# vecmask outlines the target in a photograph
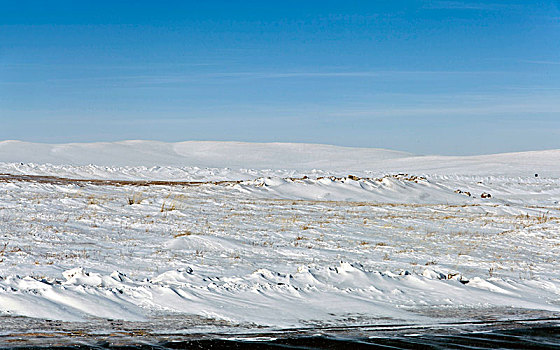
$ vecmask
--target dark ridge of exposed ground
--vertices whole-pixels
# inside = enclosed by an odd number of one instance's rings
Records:
[[[0,173],[0,182],[23,182],[46,183],[58,185],[63,185],[74,184],[116,186],[149,186],[153,185],[170,186],[197,186],[209,184],[216,185],[232,185],[242,183],[249,180],[232,180],[210,181],[181,181],[159,180],[127,180],[93,179],[81,179],[44,175],[32,175],[20,174]],[[423,177],[405,174],[397,174],[395,175],[387,175],[382,178],[362,178],[352,175],[347,176],[348,179],[356,181],[362,180],[381,181],[386,177],[391,177],[403,180],[416,182],[427,179]],[[285,178],[285,180],[296,181],[301,181],[309,179],[306,175],[302,177],[291,177]],[[327,176],[334,181],[341,181],[345,179],[344,177]],[[325,177],[317,177],[316,180],[322,179]]]
[[[93,179],[80,179],[59,177],[55,176],[35,175],[20,175],[4,173],[0,173],[0,182],[25,182],[46,183],[58,185],[66,185],[73,184],[115,186],[145,186],[156,185],[169,186],[173,185],[182,186],[197,186],[206,184],[223,185],[236,184],[241,182],[241,180],[211,181],[174,181],[152,180],[115,180]]]
[[[93,324],[84,323],[81,330],[79,325],[65,322],[30,319],[22,317],[21,320],[31,320],[31,325],[46,322],[64,331],[58,332],[54,330],[30,330],[26,332],[0,332],[0,348],[5,349],[116,349],[122,350],[145,349],[289,349],[359,349],[364,348],[383,349],[560,349],[560,318],[543,318],[502,321],[483,321],[448,323],[428,325],[374,325],[327,327],[315,327],[270,331],[247,328],[231,329],[224,333],[212,331],[205,333],[182,333],[181,329],[187,332],[191,323],[199,324],[203,320],[196,318],[182,318],[170,319],[170,326],[182,326],[174,330],[158,331],[150,328],[148,323],[146,329],[135,328],[138,324],[119,321],[101,320]],[[104,330],[97,327],[103,325],[109,328]],[[210,322],[209,326],[221,326]]]
[[[454,334],[432,334],[361,337],[321,335],[264,339],[217,338],[162,341],[151,343],[142,342],[135,344],[123,344],[105,341],[88,344],[67,344],[63,345],[51,344],[27,346],[9,346],[5,349],[45,349],[49,348],[63,350],[77,349],[81,350],[100,349],[129,350],[202,349],[529,349],[560,349],[560,328],[556,326],[542,326],[535,328],[530,328]]]

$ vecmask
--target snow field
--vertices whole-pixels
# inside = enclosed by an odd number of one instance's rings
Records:
[[[156,316],[182,314],[244,326],[293,327],[324,325],[388,323],[426,323],[458,318],[449,316],[449,310],[478,310],[470,315],[503,308],[559,312],[560,288],[557,269],[560,244],[558,195],[560,180],[513,177],[432,175],[425,178],[391,175],[378,178],[313,178],[299,179],[258,177],[232,185],[164,186],[100,185],[70,182],[65,184],[10,180],[0,181],[0,214],[1,250],[0,309],[4,314],[85,322],[92,317],[144,321]],[[480,199],[481,192],[493,193],[491,198]],[[471,192],[471,196],[454,192],[458,189]]]

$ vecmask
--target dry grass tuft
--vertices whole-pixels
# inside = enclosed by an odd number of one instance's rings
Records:
[[[144,198],[143,197],[140,193],[134,192],[131,197],[128,197],[128,204],[131,205],[136,204],[140,204]]]
[[[0,262],[3,262],[4,260],[4,258],[3,258],[7,248],[8,244],[9,243],[4,243],[2,247],[1,249],[0,247],[0,257],[3,257],[0,260]]]
[[[176,210],[176,204],[173,202],[172,202],[168,204],[164,201],[162,204],[160,211],[161,212],[171,211]]]
[[[174,237],[175,238],[187,236],[189,236],[193,234],[191,231],[185,230],[187,231],[185,231],[181,233],[175,234]]]

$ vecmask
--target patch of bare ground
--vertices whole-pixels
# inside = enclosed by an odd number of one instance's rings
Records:
[[[120,180],[98,179],[81,179],[44,175],[32,175],[20,174],[0,173],[0,182],[23,182],[46,183],[58,185],[78,184],[113,186],[149,186],[153,185],[160,186],[197,186],[209,184],[218,185],[232,185],[242,183],[249,180],[233,180],[211,181],[180,181],[158,180]],[[352,175],[345,177],[337,177],[333,176],[327,177],[333,181],[343,181],[347,179],[358,181],[362,180],[377,181],[379,182],[386,178],[394,178],[405,181],[417,182],[426,180],[426,178],[417,176],[411,176],[407,174],[398,174],[396,175],[387,175],[381,178],[362,178]],[[311,179],[304,175],[303,177],[288,177],[283,179],[296,182]],[[326,177],[317,177],[317,181]]]
[[[78,179],[53,176],[33,175],[21,175],[0,173],[0,182],[23,182],[46,183],[58,185],[66,185],[70,184],[83,185],[121,186],[149,186],[153,185],[160,186],[197,186],[206,184],[223,185],[228,185],[241,183],[242,181],[238,180],[226,181],[171,181],[149,180],[114,180],[92,179]]]

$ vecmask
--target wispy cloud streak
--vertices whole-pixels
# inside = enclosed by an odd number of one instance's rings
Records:
[[[526,63],[544,65],[560,65],[560,61],[556,61],[538,60],[523,60],[522,62]]]
[[[502,10],[507,8],[511,8],[515,7],[514,5],[501,3],[476,2],[468,1],[430,1],[424,5],[424,9],[435,9],[464,10],[482,10],[489,11]]]
[[[246,79],[266,80],[271,79],[347,79],[367,79],[374,78],[385,79],[398,78],[402,79],[433,78],[452,76],[484,75],[505,73],[498,71],[335,71],[325,72],[315,71],[285,72],[247,71],[245,72],[219,72],[180,74],[159,74],[117,75],[58,78],[31,78],[25,81],[12,81],[8,80],[0,81],[0,85],[23,85],[41,83],[71,83],[84,82],[133,86],[144,86],[189,83],[202,83],[215,81],[221,79],[225,80]]]

